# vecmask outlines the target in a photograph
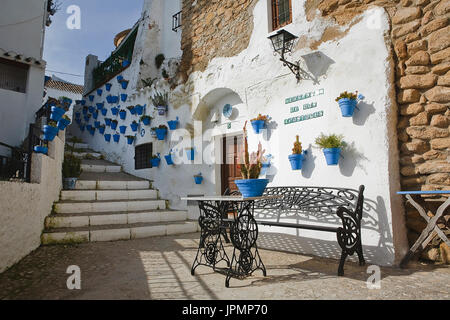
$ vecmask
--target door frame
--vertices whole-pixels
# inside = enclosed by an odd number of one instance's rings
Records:
[[[227,137],[230,137],[243,136],[244,134],[243,130],[242,130],[234,132],[220,135],[218,135],[214,137],[215,141],[215,153],[216,159],[220,159],[220,164],[219,162],[218,164],[216,160],[215,168],[216,194],[218,195],[222,195],[224,191],[223,189],[222,191],[223,183],[222,174],[223,166],[222,168],[224,157],[224,150],[223,139]]]

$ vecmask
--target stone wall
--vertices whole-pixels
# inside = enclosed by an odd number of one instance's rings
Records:
[[[31,183],[13,182],[0,182],[0,273],[8,268],[38,247],[41,243],[41,234],[44,227],[44,223],[45,217],[51,213],[53,203],[59,199],[59,195],[62,185],[62,177],[61,168],[64,155],[64,147],[65,133],[60,131],[59,135],[51,142],[49,142],[49,156],[33,153],[32,158]]]
[[[248,46],[249,39],[253,30],[253,8],[257,0],[210,0],[206,1],[188,0],[182,0],[182,35],[181,48],[183,52],[180,70],[185,78],[194,71],[203,71],[206,67],[211,59],[215,57],[228,57],[236,55]]]

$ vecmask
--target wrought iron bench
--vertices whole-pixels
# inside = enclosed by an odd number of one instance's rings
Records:
[[[302,229],[336,233],[338,243],[342,251],[338,271],[338,276],[344,275],[344,264],[347,257],[357,253],[360,267],[365,265],[361,240],[361,222],[363,211],[364,198],[363,193],[365,188],[362,184],[358,190],[345,188],[319,187],[300,186],[296,187],[269,187],[265,189],[264,196],[269,196],[280,195],[283,197],[266,200],[261,200],[255,201],[254,207],[255,211],[254,216],[257,224],[267,226]],[[318,219],[312,224],[303,224],[279,221],[283,220],[301,217],[310,217],[312,216]],[[341,221],[342,226],[330,226],[320,225],[321,219],[326,219],[331,220]],[[226,227],[233,220],[222,217]],[[225,192],[228,194],[236,194],[236,192]]]

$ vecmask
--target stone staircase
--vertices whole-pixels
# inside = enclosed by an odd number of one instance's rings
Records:
[[[60,200],[54,204],[52,214],[45,219],[45,227],[41,239],[43,244],[56,244],[123,240],[197,232],[199,230],[197,221],[187,221],[187,212],[168,209],[166,200],[159,199],[157,190],[151,189],[150,181],[133,176],[123,172],[121,166],[101,159],[82,159],[82,173],[76,184],[75,190],[61,190]],[[78,144],[75,149],[87,149],[86,145]],[[83,150],[79,154],[90,152]]]

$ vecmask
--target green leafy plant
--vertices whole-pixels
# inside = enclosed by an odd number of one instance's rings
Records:
[[[81,167],[81,159],[80,159],[76,157],[72,154],[67,154],[69,155],[65,155],[62,167],[62,174],[64,178],[78,178],[82,172]]]
[[[266,121],[269,119],[268,115],[263,115],[259,114],[256,118],[252,119],[251,120],[251,121],[255,121],[259,120]]]
[[[135,138],[135,136],[133,135],[127,135],[124,137],[129,138],[134,140]]]
[[[150,116],[146,115],[142,115],[140,118],[141,122],[142,121],[145,119],[153,120],[151,119],[154,119]]]
[[[341,99],[346,98],[353,100],[356,100],[358,95],[358,91],[355,92],[355,93],[344,91],[344,92],[340,94],[341,95],[334,100],[337,102]]]
[[[343,140],[343,136],[334,134],[328,135],[324,135],[322,132],[320,136],[316,138],[315,143],[321,148],[340,148],[345,146],[345,142]]]
[[[117,125],[118,121],[115,119],[110,122],[112,123],[116,123]]]
[[[296,141],[294,143],[294,148],[292,149],[292,153],[295,154],[302,154],[302,148],[301,144],[299,140],[299,135],[296,136]]]
[[[168,127],[165,125],[160,125],[157,127],[152,127],[151,130],[155,131],[157,129],[166,129],[167,131]]]
[[[48,123],[48,125],[53,127],[57,127],[57,122],[53,120],[49,120]]]
[[[248,149],[247,131],[246,129],[247,121],[246,121],[243,129],[244,133],[243,149],[242,153],[239,157],[239,164],[241,175],[243,179],[256,179],[259,177],[262,166],[264,159],[263,155],[265,151],[262,148],[261,142],[258,145],[257,153],[253,152],[250,155]]]
[[[126,107],[126,108],[131,111],[132,110],[134,109],[134,106],[130,106]]]
[[[157,155],[152,155],[151,159],[159,159],[159,156]]]
[[[151,100],[154,106],[167,106],[168,104],[168,93],[166,92],[164,93],[156,92],[154,96],[151,97]]]
[[[157,68],[158,69],[160,68],[165,59],[165,58],[164,54],[161,53],[159,54],[155,57],[155,65]]]

